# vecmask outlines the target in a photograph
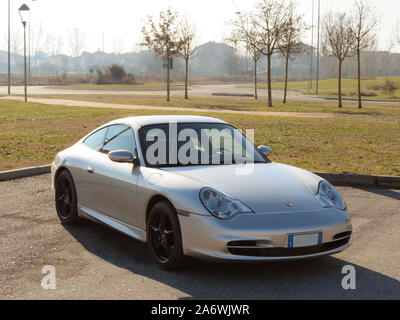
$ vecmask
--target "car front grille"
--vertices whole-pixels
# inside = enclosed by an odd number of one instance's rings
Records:
[[[302,256],[320,253],[336,249],[349,243],[350,237],[349,235],[347,238],[342,239],[320,245],[306,247],[294,248],[269,248],[257,246],[252,247],[243,245],[241,248],[240,241],[231,242],[227,244],[228,249],[231,254],[236,255],[254,257],[285,257]],[[249,242],[245,243],[249,245]]]

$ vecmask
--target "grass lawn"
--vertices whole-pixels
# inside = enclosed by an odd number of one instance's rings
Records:
[[[47,88],[55,89],[70,90],[97,90],[120,91],[161,91],[166,90],[166,84],[158,83],[146,83],[142,84],[106,84],[102,85],[94,84],[77,84],[54,86],[48,86]],[[184,86],[171,84],[170,88],[172,91],[179,90],[184,90]]]
[[[221,113],[212,115],[225,120],[242,129],[255,129],[256,144],[270,145],[273,150],[272,160],[312,170],[338,173],[345,172],[390,175],[400,176],[400,121],[393,119],[374,119],[356,118],[326,119],[282,117],[274,117],[228,114]],[[176,112],[130,110],[56,106],[7,100],[0,100],[0,170],[3,170],[50,163],[58,152],[71,145],[94,128],[112,119],[129,116],[156,114],[176,114]]]
[[[391,100],[400,99],[400,89],[395,90],[393,94],[388,94],[383,90],[377,88],[385,84],[386,78],[384,77],[378,77],[380,78],[362,79],[361,84],[361,90],[365,99]],[[336,79],[319,80],[319,96],[330,97],[335,97],[338,93],[338,80]],[[343,97],[348,98],[357,98],[357,79],[342,79],[342,83]],[[297,81],[295,82],[288,82],[288,90],[302,91],[308,94],[308,81]],[[273,82],[272,85],[273,89],[284,90],[284,82]],[[400,88],[400,77],[390,77],[389,79]],[[267,89],[267,84],[264,83],[259,85],[259,88]],[[252,87],[251,83],[246,85],[239,85],[239,87]],[[316,82],[314,80],[313,85],[314,91],[316,86]]]
[[[100,102],[105,103],[125,104],[151,106],[161,106],[191,108],[222,110],[236,110],[282,112],[328,113],[343,114],[385,115],[395,115],[400,116],[400,106],[366,104],[363,109],[359,110],[356,103],[346,102],[341,110],[337,106],[337,102],[329,101],[323,104],[316,102],[288,101],[286,105],[279,100],[274,100],[274,108],[267,108],[267,99],[262,99],[256,100],[252,98],[234,97],[193,97],[187,100],[179,96],[171,96],[171,101],[167,102],[165,96],[157,95],[126,95],[120,94],[116,95],[102,94],[92,94],[90,95],[80,94],[74,95],[32,95],[32,97],[71,100]]]

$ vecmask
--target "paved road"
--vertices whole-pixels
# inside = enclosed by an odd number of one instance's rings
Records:
[[[100,90],[75,90],[59,89],[55,87],[52,88],[47,86],[28,86],[28,94],[34,95],[37,94],[74,94],[72,95],[81,94],[107,94],[112,95],[127,94],[150,95],[164,95],[166,91],[122,91]],[[216,93],[248,94],[253,94],[255,89],[249,88],[238,88],[238,84],[215,84],[213,85],[190,85],[190,95],[195,96],[204,97],[211,96]],[[11,89],[13,94],[24,94],[24,86],[13,86]],[[274,98],[283,98],[283,90],[273,90]],[[299,92],[293,91],[289,91],[289,97],[300,97],[302,96]],[[267,97],[267,90],[263,89],[259,89],[260,97],[265,98]],[[0,94],[7,94],[7,86],[0,86]],[[178,90],[171,91],[171,95],[182,95],[184,91]],[[303,97],[308,99],[313,97]]]
[[[120,91],[98,90],[69,90],[53,88],[50,88],[46,86],[32,86],[28,88],[28,94],[31,95],[39,94],[48,95],[69,94],[73,95],[82,94],[103,94],[116,95],[120,94],[155,95],[165,95],[165,91]],[[214,84],[210,85],[190,85],[190,95],[198,97],[211,97],[214,93],[225,94],[253,94],[255,90],[251,87],[240,88],[238,84]],[[322,97],[318,97],[305,95],[298,91],[288,91],[288,99],[291,100],[309,102],[325,102],[334,100],[334,98],[327,99]],[[400,102],[388,101],[383,101],[379,102],[373,101],[368,101],[364,100],[364,103],[384,104],[388,104],[400,107]],[[12,86],[12,94],[24,95],[24,86]],[[274,99],[283,99],[283,90],[272,90],[272,95]],[[260,98],[267,98],[267,89],[259,89],[258,93]],[[0,86],[0,94],[7,94],[7,86]],[[171,91],[171,95],[175,95],[182,96],[182,91]]]
[[[2,240],[0,244],[0,299],[181,299],[300,299],[400,299],[400,192],[395,190],[340,188],[350,209],[355,230],[351,248],[335,256],[302,262],[250,264],[245,265],[213,264],[198,261],[189,263],[185,269],[175,273],[164,272],[154,266],[144,245],[116,232],[88,221],[78,226],[68,227],[61,226],[56,216],[50,184],[50,175],[0,183],[0,235]],[[57,290],[43,290],[40,283],[42,278],[41,270],[44,265],[56,266],[57,278]],[[346,291],[341,288],[342,267],[349,264],[356,267],[357,290]]]

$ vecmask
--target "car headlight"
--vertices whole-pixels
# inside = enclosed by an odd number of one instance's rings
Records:
[[[223,219],[229,219],[239,214],[246,213],[253,213],[253,211],[241,202],[238,200],[234,199],[227,195],[221,192],[211,188],[203,188],[200,192],[200,199],[205,208],[213,215],[218,218]]]
[[[336,208],[343,211],[346,210],[346,205],[343,199],[339,193],[332,185],[325,181],[321,181],[319,184],[318,192],[316,196],[323,206],[325,208],[335,207]]]

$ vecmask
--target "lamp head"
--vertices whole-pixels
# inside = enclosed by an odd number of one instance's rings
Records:
[[[27,22],[30,9],[26,4],[24,4],[18,9],[21,18],[22,24],[25,26]]]

